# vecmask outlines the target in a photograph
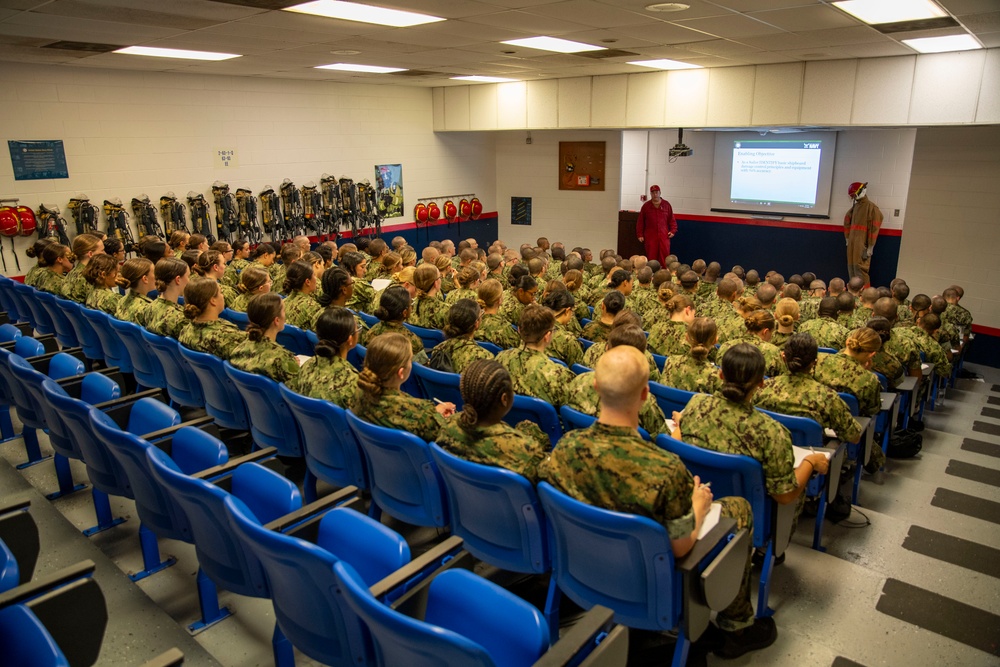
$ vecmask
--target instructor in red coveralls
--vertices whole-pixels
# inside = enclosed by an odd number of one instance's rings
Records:
[[[677,224],[670,204],[661,198],[659,185],[653,185],[650,189],[651,200],[644,203],[639,212],[636,228],[638,240],[644,243],[647,258],[651,260],[655,259],[660,262],[661,266],[665,266],[665,259],[670,253],[670,240],[677,233]]]

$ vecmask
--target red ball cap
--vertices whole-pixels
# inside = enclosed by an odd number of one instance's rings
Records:
[[[849,185],[848,191],[848,195],[853,198],[857,193],[858,191],[867,186],[867,183],[858,182],[854,182]]]
[[[659,186],[657,185],[652,185],[650,188],[650,192],[660,192],[661,190]]]

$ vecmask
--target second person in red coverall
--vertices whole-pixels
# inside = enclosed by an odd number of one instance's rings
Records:
[[[636,229],[638,240],[644,243],[647,258],[651,260],[655,259],[660,262],[661,266],[665,266],[665,259],[670,253],[670,239],[677,233],[677,225],[670,203],[660,197],[660,189],[658,185],[654,185],[650,188],[651,200],[644,203],[639,212]]]

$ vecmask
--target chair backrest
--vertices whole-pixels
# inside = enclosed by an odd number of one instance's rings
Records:
[[[691,392],[674,388],[655,382],[649,382],[650,392],[663,412],[668,418],[675,411],[682,411],[692,397],[696,395],[695,392]]]
[[[16,556],[4,541],[0,538],[0,594],[17,587],[21,583],[20,568]]]
[[[6,323],[0,326],[0,342],[11,342],[23,336],[22,331],[12,324]]]
[[[183,474],[171,458],[161,451],[151,447],[147,451],[153,477],[163,486],[186,517],[191,529],[199,564],[214,583],[228,591],[253,597],[270,597],[271,592],[261,564],[232,528],[225,511],[224,501],[230,494],[210,482]],[[266,514],[254,513],[265,523],[301,507],[300,497],[293,483],[277,474],[255,463],[247,463],[233,471],[233,487],[253,486],[252,495],[259,505],[270,507]],[[253,485],[237,483],[237,477],[253,475]]]
[[[222,360],[210,354],[195,351],[179,345],[178,349],[181,356],[189,365],[203,391],[206,412],[223,428],[241,431],[249,431],[250,423],[246,404],[241,393],[225,372]]]
[[[493,343],[487,341],[483,341],[477,340],[476,343],[485,350],[489,351],[495,355],[500,353],[504,349],[499,346]]]
[[[573,499],[543,481],[538,486],[538,493],[547,518],[553,565],[553,574],[561,591],[581,607],[588,609],[597,604],[614,610],[616,622],[635,628],[659,631],[672,629],[678,625],[681,612],[671,544],[665,528],[648,518],[601,509]]]
[[[67,301],[63,303],[63,310],[76,331],[77,339],[87,359],[104,360],[104,349],[100,338],[89,321],[83,315],[83,306],[77,302]]]
[[[282,330],[277,335],[277,343],[283,346],[294,354],[299,355],[312,356],[314,353],[314,343],[312,343],[304,330],[298,327],[292,325],[286,324]]]
[[[717,497],[732,496],[743,497],[751,504],[754,520],[754,546],[764,548],[773,532],[774,524],[774,502],[767,492],[761,463],[752,457],[718,452],[691,445],[665,435],[660,435],[654,440],[657,446],[678,456],[691,473],[700,477],[702,483],[711,482],[713,495]]]
[[[374,326],[380,322],[378,318],[365,312],[356,310],[351,310],[354,314],[361,318],[362,321],[370,328]]]
[[[878,372],[874,372],[879,381],[881,387],[881,391],[885,392],[888,391],[889,386],[887,377],[883,374]]]
[[[45,375],[37,371],[24,359],[18,355],[7,353],[6,358],[6,364],[11,385],[13,402],[17,410],[18,417],[27,428],[42,429],[47,428],[44,411],[42,411],[40,394],[42,381],[46,379]]]
[[[561,406],[559,414],[565,427],[566,431],[589,428],[597,419],[596,417],[586,414],[568,406]],[[640,436],[645,440],[650,441],[651,437],[648,431],[638,426],[637,430]]]
[[[295,419],[302,435],[306,465],[315,477],[338,488],[353,485],[365,491],[370,487],[361,447],[346,421],[346,411],[332,402],[303,396],[281,384],[279,390]]]
[[[417,436],[408,432],[374,425],[359,418],[348,410],[346,417],[365,454],[373,501],[383,510],[398,519],[414,525],[443,527],[449,524],[444,485],[436,465],[432,459],[427,443]]]
[[[791,433],[793,444],[800,447],[822,447],[824,442],[824,431],[822,426],[814,420],[806,417],[792,416],[756,408],[788,428]]]
[[[38,339],[23,336],[15,340],[14,353],[24,358],[28,358],[38,356],[44,353],[44,346]]]
[[[660,372],[662,372],[664,368],[665,363],[667,359],[667,356],[657,354],[650,352]],[[648,337],[648,332],[646,333],[647,337]]]
[[[67,301],[47,292],[37,291],[35,295],[39,303],[47,313],[53,324],[56,338],[62,347],[74,347],[78,346],[76,331],[67,317],[63,309],[63,304]]]
[[[44,334],[55,334],[55,329],[54,325],[48,313],[41,305],[36,296],[39,291],[22,283],[16,282],[14,284],[15,292],[20,295],[23,301],[27,306],[31,314],[31,321],[32,327],[37,333]]]
[[[230,495],[224,502],[227,517],[242,543],[248,546],[264,568],[271,590],[271,596],[278,625],[289,641],[307,656],[325,664],[342,666],[375,664],[365,630],[340,596],[335,594],[338,588],[333,569],[338,559],[327,550],[303,540],[265,529],[243,502]]]
[[[91,406],[81,400],[68,396],[59,385],[49,379],[42,382],[42,389],[45,400],[57,410],[62,418],[62,423],[72,436],[73,441],[82,454],[87,470],[88,476],[96,489],[107,494],[132,498],[133,494],[128,478],[124,470],[113,456],[97,439],[90,422],[89,413]]]
[[[860,413],[859,403],[857,397],[852,394],[844,392],[838,392],[838,396],[846,403],[852,416],[858,416]]]
[[[167,388],[167,383],[163,368],[158,359],[148,348],[142,335],[143,329],[139,325],[114,318],[109,318],[108,322],[112,328],[119,336],[128,353],[135,377],[139,384],[148,388]]]
[[[51,379],[58,380],[84,374],[86,370],[85,364],[76,357],[66,353],[60,352],[53,355],[50,359],[47,374]]]
[[[584,338],[579,337],[577,339],[585,353],[594,343],[594,342]]]
[[[555,408],[547,402],[537,398],[515,394],[512,407],[503,420],[513,426],[526,419],[535,423],[549,436],[551,446],[555,446],[562,434],[562,426]]]
[[[236,369],[228,362],[224,362],[223,366],[228,377],[233,381],[247,405],[253,439],[261,447],[275,447],[280,455],[296,457],[302,457],[302,439],[295,421],[287,404],[278,390],[278,384],[265,376]]]
[[[85,308],[81,310],[83,316],[91,325],[99,338],[104,351],[104,358],[109,365],[119,367],[124,374],[133,372],[131,358],[120,337],[111,327],[110,322],[113,318],[101,311]]]
[[[179,413],[168,405],[151,397],[146,397],[135,402],[132,406],[125,430],[136,435],[143,435],[181,424],[181,419]]]
[[[226,308],[220,314],[220,318],[231,322],[241,329],[245,331],[249,323],[247,314],[242,312],[236,311]]]
[[[34,667],[71,667],[69,662],[41,620],[24,604],[14,604],[0,610],[0,643],[4,648],[4,659],[6,664],[15,665],[30,665]]]
[[[417,363],[412,363],[412,371],[421,385],[425,394],[429,397],[446,402],[451,402],[455,404],[457,410],[461,410],[463,403],[460,388],[461,374],[438,371]]]
[[[839,352],[836,349],[827,347],[818,347],[818,353],[832,354],[836,354]]]
[[[423,342],[425,349],[430,350],[438,344],[445,341],[445,337],[443,332],[437,329],[433,329],[416,326],[403,322],[404,326],[419,337]]]
[[[450,454],[431,442],[431,452],[446,486],[452,533],[464,539],[464,546],[477,558],[497,567],[515,572],[544,573],[550,568],[543,513],[533,485],[523,476],[503,468],[473,463]]]
[[[361,345],[355,345],[355,347],[348,351],[347,360],[354,368],[360,372],[363,368],[364,359],[366,355],[366,347]]]
[[[571,365],[570,369],[572,372],[578,375],[592,371],[593,369],[578,363]]]
[[[19,311],[18,304],[13,295],[13,280],[4,276],[0,280],[0,308],[8,314],[11,322],[17,322],[22,320],[23,316]]]
[[[200,383],[188,363],[181,355],[179,349],[179,344],[175,339],[158,335],[142,328],[141,332],[144,341],[159,361],[166,381],[168,394],[173,402],[188,407],[203,407],[205,403],[204,393]]]

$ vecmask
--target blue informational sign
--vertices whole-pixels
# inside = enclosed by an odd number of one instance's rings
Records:
[[[68,178],[68,171],[63,143],[61,140],[36,141],[19,141],[9,140],[8,144],[15,180],[30,180],[64,178]]]

